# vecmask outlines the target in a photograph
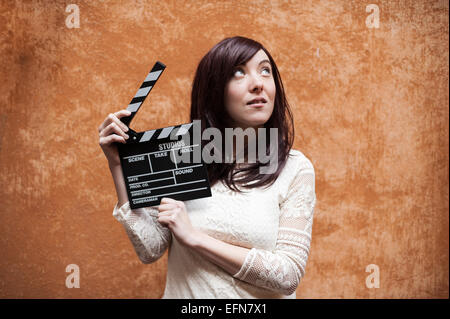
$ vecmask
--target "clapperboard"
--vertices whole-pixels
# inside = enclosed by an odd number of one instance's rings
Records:
[[[131,209],[159,205],[162,197],[167,197],[183,201],[212,196],[206,167],[201,159],[194,162],[194,152],[201,151],[201,142],[195,144],[192,142],[201,138],[194,139],[194,126],[192,122],[184,124],[140,132],[136,132],[129,128],[128,134],[129,138],[125,144],[118,143],[118,150]],[[156,62],[152,69],[126,109],[132,112],[130,116],[121,118],[122,122],[129,127],[131,121],[148,95],[166,66],[160,62]]]

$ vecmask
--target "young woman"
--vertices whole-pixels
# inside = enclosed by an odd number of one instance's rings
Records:
[[[211,127],[218,128],[224,134],[225,128],[262,129],[276,128],[278,132],[277,170],[271,174],[261,174],[260,168],[264,166],[262,162],[240,164],[235,162],[208,163],[208,175],[211,186],[212,197],[191,200],[183,202],[164,197],[159,206],[130,210],[117,150],[113,142],[125,143],[127,127],[121,123],[120,118],[131,114],[125,110],[109,115],[99,127],[100,146],[108,160],[119,200],[112,214],[124,227],[142,263],[155,263],[169,248],[167,280],[163,298],[295,298],[298,285],[304,275],[309,252],[315,202],[315,175],[313,165],[300,151],[292,149],[294,133],[293,122],[277,66],[269,53],[259,42],[243,37],[225,38],[213,47],[200,62],[194,79],[191,100],[191,121],[201,120],[202,130]]]

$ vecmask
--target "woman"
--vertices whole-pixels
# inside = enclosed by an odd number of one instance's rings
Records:
[[[124,227],[142,263],[154,263],[169,247],[167,280],[163,298],[295,298],[298,285],[304,274],[309,251],[315,201],[315,177],[313,165],[300,151],[292,149],[294,132],[292,117],[284,92],[282,82],[275,63],[268,51],[258,42],[242,37],[226,38],[212,48],[199,63],[194,80],[191,99],[191,120],[200,119],[203,129],[214,126],[224,132],[225,127],[248,129],[269,128],[278,128],[277,169],[273,174],[261,174],[260,168],[264,166],[262,162],[240,164],[236,163],[208,163],[208,174],[211,185],[212,197],[197,199],[183,202],[163,197],[159,206],[132,210],[129,205],[117,150],[113,142],[125,143],[127,127],[120,122],[120,118],[131,114],[125,110],[109,115],[99,127],[100,144],[108,160],[119,200],[112,214]]]

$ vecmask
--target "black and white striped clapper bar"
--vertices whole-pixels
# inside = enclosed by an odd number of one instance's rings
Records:
[[[159,205],[163,196],[182,201],[212,196],[206,167],[201,158],[201,148],[200,136],[194,139],[194,133],[200,135],[200,132],[195,132],[193,123],[179,125],[140,132],[131,129],[126,133],[130,136],[126,143],[118,143],[118,150],[131,209]],[[130,116],[121,118],[122,122],[128,126],[165,68],[165,65],[157,61],[126,109],[132,112]],[[194,156],[196,151],[200,156]],[[192,142],[198,140],[197,144]]]

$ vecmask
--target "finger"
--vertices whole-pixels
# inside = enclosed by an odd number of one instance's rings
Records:
[[[158,206],[158,210],[161,211],[167,211],[172,210],[177,208],[177,206],[171,203],[167,204],[161,204]]]
[[[165,197],[166,198],[164,198],[160,201],[163,202],[163,199],[165,203],[169,203],[173,205],[178,208],[183,208],[184,206],[184,202]]]
[[[123,112],[127,110],[120,110],[122,111],[117,112],[113,114],[110,114],[110,117],[114,123],[116,123],[124,132],[128,131],[128,127],[117,117],[116,113],[118,113],[120,117],[126,116],[121,114],[125,114],[125,112]],[[128,111],[127,111],[128,113],[127,115],[132,114]]]
[[[116,117],[120,119],[120,118],[131,115],[131,111],[127,110],[128,109],[124,109],[119,111],[115,113],[114,113]]]
[[[107,127],[113,120],[113,115],[111,112],[105,119],[99,127],[99,129],[98,127],[99,133]]]
[[[128,127],[122,122],[119,119],[116,115],[117,114],[110,113],[106,118],[99,128],[99,132],[100,132],[109,125],[109,124],[114,122],[115,123],[125,131],[125,132],[128,131]],[[118,112],[115,113],[119,113],[119,116],[124,116],[126,115],[121,115],[127,110],[122,110]],[[132,113],[128,111],[128,115]]]
[[[170,216],[161,216],[159,217],[158,218],[158,223],[159,221],[162,225],[166,226],[169,226],[173,221]]]
[[[179,201],[177,201],[171,198],[165,197],[164,196],[161,200],[161,203],[171,203],[175,204]]]
[[[115,123],[113,122],[105,128],[105,129],[101,131],[99,135],[102,137],[105,137],[111,134],[115,133],[125,138],[126,139],[128,139],[129,136]]]
[[[106,137],[101,137],[99,143],[102,146],[108,145],[114,143],[112,142],[126,143],[126,140],[121,136],[114,134],[113,134]]]
[[[158,216],[170,216],[174,213],[169,211],[165,211],[164,212],[160,212],[159,211]]]

